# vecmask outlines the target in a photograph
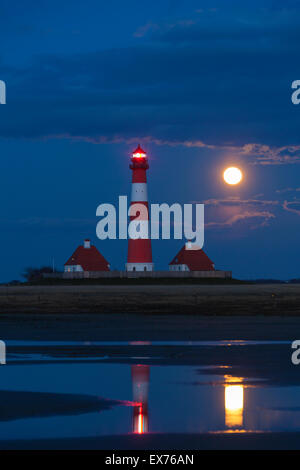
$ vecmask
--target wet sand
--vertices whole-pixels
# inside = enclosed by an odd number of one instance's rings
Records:
[[[134,364],[137,345],[84,345],[84,342],[103,341],[210,341],[231,340],[286,341],[280,345],[260,345],[235,347],[230,345],[195,347],[191,344],[186,346],[145,344],[139,346],[140,364],[181,366],[188,365],[198,368],[199,378],[201,374],[201,366],[215,366],[205,372],[209,379],[224,374],[224,367],[230,366],[229,372],[233,376],[246,378],[248,387],[259,387],[265,384],[282,387],[299,385],[299,369],[291,364],[291,341],[300,338],[300,285],[274,285],[202,286],[100,286],[20,287],[0,288],[0,339],[8,341],[7,352],[12,371],[18,364],[18,357],[24,357],[22,364],[31,365],[42,363],[34,356],[44,355],[43,364],[88,362]],[[0,449],[104,449],[108,450],[137,449],[286,449],[300,449],[300,432],[250,432],[244,431],[235,433],[169,434],[123,435],[56,439],[0,440]],[[2,399],[11,408],[2,416],[6,420],[13,420],[21,417],[58,415],[67,407],[72,415],[94,410],[104,411],[122,403],[115,400],[98,401],[91,397],[76,395],[69,400],[68,395],[56,394],[49,398],[45,393],[12,392],[1,391]],[[34,344],[38,341],[80,341],[78,346]],[[29,341],[31,345],[10,345],[9,340]],[[18,403],[24,403],[27,398],[29,405],[18,409]],[[198,386],[198,377],[196,373],[194,386]]]
[[[197,385],[204,366],[206,376],[218,376],[223,377],[226,371],[233,377],[242,377],[247,378],[247,385],[259,387],[265,384],[276,386],[300,386],[300,368],[292,364],[291,357],[293,351],[289,341],[284,341],[280,344],[269,342],[248,344],[246,340],[244,345],[237,345],[233,342],[225,342],[221,345],[205,343],[201,345],[187,343],[183,346],[170,343],[166,344],[136,344],[110,345],[98,343],[72,345],[64,344],[51,344],[46,341],[42,344],[36,344],[29,342],[25,345],[8,345],[8,351],[10,355],[9,366],[19,365],[19,357],[24,355],[23,365],[36,365],[40,364],[39,356],[43,358],[43,364],[89,364],[92,360],[94,364],[122,364],[132,365],[136,364],[136,356],[139,357],[139,364],[150,366],[193,366],[198,371],[193,384]],[[230,384],[229,375],[225,383]],[[39,399],[43,404],[43,394]],[[75,402],[80,403],[78,398]]]
[[[231,284],[219,285],[93,285],[32,286],[27,285],[12,287],[0,286],[0,313],[60,313],[128,313],[151,314],[190,314],[211,316],[216,315],[287,315],[300,316],[300,284],[247,284],[237,285]]]
[[[299,384],[299,370],[290,362],[290,348],[289,344],[238,346],[196,347],[187,345],[183,348],[176,346],[134,345],[120,346],[95,346],[87,345],[79,348],[72,346],[36,346],[33,342],[26,346],[15,346],[10,349],[12,357],[30,352],[30,356],[45,354],[43,360],[39,359],[35,363],[43,367],[47,363],[46,356],[53,363],[62,364],[69,357],[74,365],[86,357],[88,363],[93,359],[99,358],[99,363],[136,363],[136,359],[129,357],[136,354],[139,347],[139,355],[151,357],[139,360],[139,364],[146,362],[149,366],[182,365],[205,366],[205,371],[199,367],[199,384],[196,372],[195,382],[191,382],[190,386],[199,387],[209,384],[213,387],[236,384],[235,377],[243,377],[244,387],[249,388],[282,387],[284,393],[285,387]],[[83,434],[82,437],[38,438],[7,440],[0,440],[0,449],[68,449],[101,449],[115,451],[132,449],[166,450],[265,449],[300,449],[300,432],[282,432],[250,431],[242,429],[240,430],[180,433],[156,433],[152,432],[142,435],[128,433],[112,435],[100,435],[89,437]],[[6,404],[0,420],[8,421],[36,417],[79,415],[95,411],[107,413],[115,407],[128,406],[129,402],[118,400],[104,399],[89,395],[12,391],[0,391],[0,398]],[[274,406],[274,412],[298,412],[299,408],[285,404],[283,408],[271,402],[260,410],[260,416],[269,416]],[[35,361],[30,357],[21,364],[26,365],[34,365]],[[99,372],[98,383],[100,392],[104,376]],[[207,376],[211,376],[211,382],[200,380],[203,373]],[[9,361],[12,367],[21,363],[13,359]],[[151,412],[158,405],[152,398]],[[215,376],[224,377],[224,382],[215,380]],[[227,373],[222,367],[230,365]],[[254,411],[250,401],[249,411]],[[206,366],[215,366],[211,370]]]
[[[232,340],[283,340],[292,341],[300,338],[300,317],[290,316],[213,316],[190,315],[150,314],[146,315],[132,314],[31,314],[0,314],[0,340],[10,340],[79,341],[201,341]]]
[[[95,411],[99,412],[109,410],[118,405],[126,405],[126,403],[118,400],[111,400],[99,397],[86,395],[47,393],[34,392],[14,391],[13,390],[7,391],[0,390],[0,403],[5,403],[5,407],[1,407],[0,421],[9,421],[27,418],[56,416],[59,415],[67,416],[87,413]]]
[[[4,441],[0,442],[0,449],[10,450],[11,449],[28,450],[32,449],[39,450],[47,449],[58,450],[62,449],[67,450],[95,450],[99,449],[112,450],[118,456],[118,450],[184,450],[275,450],[299,450],[300,444],[300,433],[295,432],[287,433],[253,433],[249,432],[235,433],[221,433],[201,434],[156,434],[132,435],[106,436],[90,438],[64,439],[57,440],[53,439],[44,440],[16,441]]]
[[[103,386],[106,377],[101,371],[101,367],[115,364],[136,365],[138,355],[138,365],[145,364],[152,368],[166,366],[192,366],[195,372],[191,381],[186,382],[177,374],[173,387],[188,384],[194,388],[208,386],[213,388],[243,383],[245,388],[250,390],[271,387],[281,388],[284,395],[286,387],[299,386],[300,375],[297,368],[291,362],[291,345],[287,340],[280,343],[253,342],[236,345],[232,341],[226,344],[196,345],[188,342],[183,346],[172,344],[119,344],[83,343],[73,344],[42,341],[16,341],[8,344],[8,362],[11,368],[12,377],[16,376],[13,369],[20,367],[36,367],[34,377],[49,364],[65,367],[64,376],[70,368],[70,378],[72,379],[71,369],[76,378],[79,370],[74,369],[75,365],[93,364],[97,372],[90,375],[94,378],[101,396],[111,396],[107,392],[103,394]],[[104,449],[108,450],[137,449],[269,449],[300,449],[300,432],[273,432],[241,430],[228,432],[222,430],[195,434],[194,429],[189,433],[150,433],[144,436],[126,433],[109,436],[107,431],[94,437],[89,437],[82,431],[82,437],[39,438],[39,433],[29,439],[7,440],[0,440],[0,449]],[[122,392],[122,383],[119,382],[117,399],[96,399],[94,390],[93,395],[73,394],[77,389],[72,387],[72,394],[30,392],[18,391],[0,391],[0,398],[5,404],[2,420],[13,420],[22,418],[85,414],[94,411],[103,411],[103,416],[114,407],[128,406],[129,402],[123,401]],[[295,413],[300,411],[293,401],[277,403],[271,401],[260,408],[259,419],[263,416],[270,416],[276,412]],[[155,374],[151,382],[151,393],[155,395]],[[151,408],[164,405],[152,399]],[[253,403],[250,399],[248,412],[253,412]],[[247,423],[255,429],[255,418]],[[256,322],[258,317],[249,317],[249,320]],[[85,384],[84,376],[79,375]],[[115,381],[111,390],[114,392]],[[50,373],[50,383],[53,376]],[[44,381],[43,375],[39,380]]]

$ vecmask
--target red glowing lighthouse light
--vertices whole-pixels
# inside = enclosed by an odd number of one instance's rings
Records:
[[[132,157],[133,158],[138,158],[138,159],[142,158],[146,158],[147,156],[146,152],[142,149],[140,145],[138,145],[137,149],[133,152]]]

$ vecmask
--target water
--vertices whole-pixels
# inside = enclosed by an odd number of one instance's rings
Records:
[[[21,440],[75,438],[154,433],[250,433],[300,431],[300,383],[298,369],[290,363],[290,342],[250,342],[244,341],[153,343],[143,342],[99,343],[12,342],[8,343],[7,365],[0,367],[0,440]]]

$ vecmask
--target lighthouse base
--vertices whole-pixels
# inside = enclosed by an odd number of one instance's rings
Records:
[[[154,264],[152,263],[126,263],[125,269],[127,270],[125,271],[131,272],[129,271],[142,272],[153,271],[154,269]]]

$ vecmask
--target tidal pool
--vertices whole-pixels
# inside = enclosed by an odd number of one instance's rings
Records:
[[[194,342],[134,342],[104,343],[24,342],[12,341],[7,343],[7,364],[0,367],[0,439],[4,449],[7,441],[20,441],[98,438],[110,436],[166,434],[250,433],[300,432],[300,373],[290,360],[290,343],[286,341],[276,342],[234,341]]]

